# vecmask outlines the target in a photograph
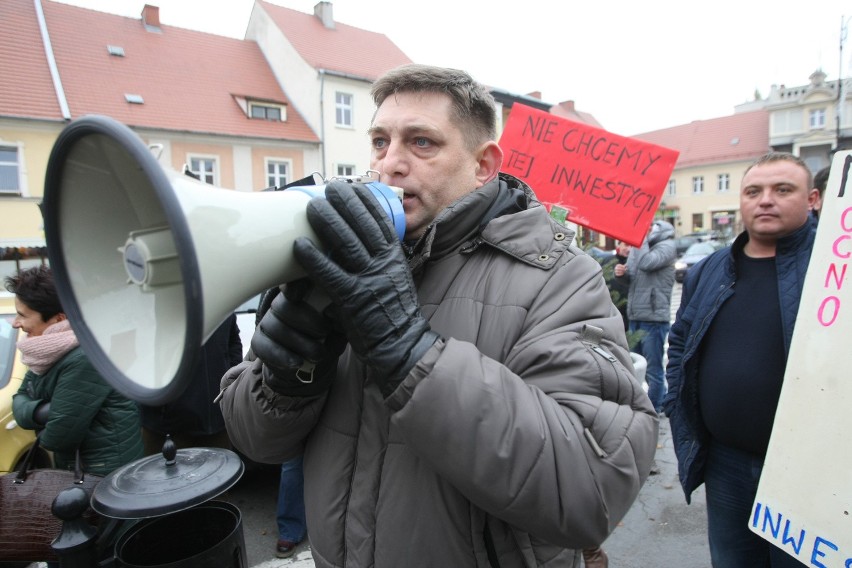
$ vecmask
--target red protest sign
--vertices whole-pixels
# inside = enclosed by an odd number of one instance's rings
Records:
[[[566,209],[569,220],[637,246],[641,245],[675,165],[679,152],[643,141],[613,134],[601,129],[562,118],[524,105],[514,104],[499,142],[505,156],[502,171],[526,181],[543,203],[550,207],[557,205]]]

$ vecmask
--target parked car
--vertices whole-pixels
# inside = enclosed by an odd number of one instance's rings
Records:
[[[675,262],[675,278],[676,282],[682,283],[689,269],[699,261],[716,251],[726,246],[724,242],[715,240],[707,240],[709,241],[698,242],[690,245],[683,255]]]
[[[12,414],[12,397],[18,391],[27,369],[20,359],[20,353],[15,345],[23,332],[12,327],[12,322],[15,316],[14,296],[5,293],[0,298],[0,474],[16,470],[35,440],[35,431],[24,429],[18,426]],[[35,458],[35,467],[50,467],[52,462],[49,452],[40,449]]]
[[[675,239],[675,245],[678,258],[682,256],[690,246],[697,243],[702,242],[702,237],[698,235],[690,235],[692,234],[679,237]]]

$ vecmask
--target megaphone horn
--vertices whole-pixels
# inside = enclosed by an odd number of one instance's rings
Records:
[[[59,135],[50,155],[46,174],[43,211],[47,247],[60,301],[85,353],[108,382],[128,398],[147,405],[160,405],[175,399],[184,390],[203,342],[238,305],[265,289],[299,278],[304,274],[292,255],[292,244],[300,235],[316,238],[304,213],[310,198],[324,195],[324,186],[307,186],[272,192],[239,192],[215,187],[161,166],[135,131],[105,116],[88,116],[71,122]],[[404,216],[399,191],[373,180],[367,184],[385,208],[399,235],[404,235]]]

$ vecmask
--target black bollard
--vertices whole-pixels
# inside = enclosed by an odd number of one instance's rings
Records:
[[[89,495],[82,487],[72,486],[61,491],[54,500],[52,506],[52,514],[62,520],[62,527],[60,533],[50,545],[58,556],[61,568],[95,568],[97,564],[95,549],[97,530],[82,517],[89,506]]]

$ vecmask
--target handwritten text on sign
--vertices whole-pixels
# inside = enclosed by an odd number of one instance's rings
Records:
[[[844,551],[834,542],[825,536],[798,526],[792,519],[780,512],[773,510],[771,506],[758,500],[754,505],[750,524],[752,530],[775,544],[789,554],[805,562],[809,566],[814,566],[818,568],[827,568],[831,566],[842,566],[846,568],[852,567],[852,558],[846,557],[850,551]]]
[[[567,216],[569,220],[637,246],[643,241],[678,157],[678,152],[639,140],[619,136],[591,126],[569,120],[519,104],[514,104],[499,143],[504,153],[503,171],[526,181],[533,189],[540,200],[549,206],[558,205],[568,210]]]
[[[838,226],[832,228],[831,250],[827,257],[833,259],[828,265],[823,286],[824,290],[831,290],[819,305],[817,319],[822,326],[829,327],[835,323],[840,312],[841,302],[838,294],[846,281],[847,261],[852,255],[850,251],[850,240],[852,240],[852,207],[845,207],[840,214]],[[843,198],[852,162],[852,156],[847,156],[843,162],[841,185],[837,196]],[[843,261],[840,265],[836,259]]]

